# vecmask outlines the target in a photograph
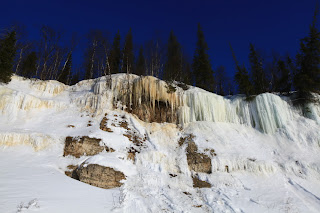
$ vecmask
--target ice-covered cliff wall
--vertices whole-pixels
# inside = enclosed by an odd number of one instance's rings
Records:
[[[24,79],[18,76],[13,76],[11,82],[7,85],[0,85],[0,111],[1,119],[5,119],[8,123],[14,121],[18,119],[22,120],[25,119],[32,118],[33,114],[31,113],[35,110],[42,110],[49,109],[62,110],[68,107],[67,101],[61,99],[61,95],[67,88],[67,86],[63,84],[56,81],[51,81],[29,80]]]
[[[193,87],[185,91],[177,86],[175,92],[168,92],[168,86],[165,82],[150,76],[146,77],[139,77],[131,74],[128,80],[125,75],[119,75],[113,77],[112,84],[112,88],[108,89],[105,85],[105,81],[102,79],[96,83],[94,91],[95,95],[100,95],[111,91],[113,97],[108,100],[118,101],[117,106],[121,108],[142,108],[142,102],[147,102],[151,107],[144,110],[154,111],[160,107],[159,103],[164,103],[168,108],[166,109],[176,112],[177,119],[177,123],[183,124],[198,121],[226,122],[230,123],[243,124],[260,130],[265,133],[273,133],[279,128],[285,128],[286,124],[296,117],[301,115],[302,110],[292,106],[289,98],[269,93],[258,95],[255,99],[250,102],[246,101],[244,97],[238,96],[227,98]],[[310,104],[308,107],[309,112],[307,117],[314,120],[320,125],[320,107],[316,104]],[[174,120],[168,122],[176,121]]]
[[[180,123],[187,123],[197,121],[230,122],[231,123],[242,124],[256,128],[266,133],[271,133],[275,132],[277,128],[280,128],[285,126],[287,122],[293,119],[293,115],[297,111],[285,99],[273,94],[267,93],[259,95],[251,102],[247,102],[244,97],[237,96],[235,97],[227,98],[203,91],[199,91],[197,92],[192,90],[190,91],[186,91],[183,95],[183,106],[180,108],[179,113]]]
[[[62,110],[71,106],[77,107],[81,111],[86,111],[98,115],[107,109],[117,108],[131,112],[136,114],[140,117],[146,118],[145,121],[157,121],[148,118],[155,117],[159,114],[164,114],[160,120],[162,122],[176,122],[182,124],[198,121],[227,122],[246,125],[260,130],[266,133],[273,133],[279,128],[285,128],[288,123],[301,115],[300,110],[295,108],[290,104],[290,100],[287,98],[268,93],[258,95],[253,101],[247,102],[244,97],[238,96],[227,98],[193,87],[185,91],[177,86],[175,91],[169,91],[167,83],[156,78],[152,77],[139,77],[135,75],[116,74],[112,76],[112,84],[106,82],[107,77],[83,81],[73,86],[66,86],[56,81],[38,81],[24,80],[20,77],[14,76],[11,82],[7,85],[0,85],[0,115],[4,115],[8,119],[17,119],[21,112],[25,114],[33,110],[46,109]],[[320,107],[316,104],[310,104],[308,107],[308,113],[307,117],[314,120],[320,125]]]

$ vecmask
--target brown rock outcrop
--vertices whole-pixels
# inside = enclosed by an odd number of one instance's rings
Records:
[[[132,109],[131,113],[137,115],[139,119],[140,119],[146,122],[153,122],[162,123],[166,122],[171,123],[176,123],[177,121],[177,113],[174,111],[172,111],[171,106],[167,105],[163,102],[159,101],[160,102],[156,102],[156,106],[153,108],[148,104],[141,104],[140,106],[136,106]]]
[[[115,98],[113,104],[114,104],[114,108],[118,108],[118,104],[120,101],[123,108],[122,109],[134,114],[142,120],[146,122],[156,122],[161,123],[166,122],[173,123],[177,123],[177,114],[176,112],[180,105],[180,99],[176,91],[176,86],[171,83],[167,83],[156,78],[151,76],[143,76],[145,77],[136,78],[129,87],[126,84],[123,88],[119,88],[119,92]]]
[[[187,152],[187,159],[188,165],[190,170],[197,172],[201,172],[210,174],[211,172],[211,159],[207,155],[200,153],[196,152],[198,151],[198,149],[195,143],[196,142],[191,141],[188,143]]]
[[[77,166],[75,165],[70,165],[67,167],[67,171],[65,171],[65,174],[70,177],[74,179],[79,180],[78,176],[76,172]]]
[[[81,165],[76,171],[78,177],[80,181],[94,186],[106,189],[108,189],[122,186],[121,180],[125,179],[125,175],[122,172],[114,170],[113,168],[107,167],[102,166],[97,164],[90,164],[88,165]]]
[[[89,136],[84,136],[80,138],[79,139],[71,137],[67,137],[65,141],[64,153],[63,156],[71,155],[76,157],[78,158],[84,155],[90,156],[95,155],[103,151],[104,150],[112,152],[114,151],[113,149],[105,146],[100,146],[100,143],[101,139],[93,138],[87,137]]]
[[[198,177],[193,177],[193,187],[202,188],[211,188],[211,184],[205,181],[200,180]]]

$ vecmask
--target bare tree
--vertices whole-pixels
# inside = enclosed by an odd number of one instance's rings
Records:
[[[157,40],[152,40],[147,42],[145,46],[146,50],[145,49],[146,54],[145,58],[146,62],[146,74],[149,75],[157,77],[160,77],[162,73],[163,69],[164,61],[163,63],[164,57],[164,49],[162,44],[161,46],[161,42],[160,39],[155,39]]]
[[[104,32],[100,30],[91,30],[88,35],[87,37],[89,42],[89,46],[87,49],[85,59],[86,74],[85,78],[88,79],[94,77],[99,77],[104,74],[110,65],[111,64],[107,65],[107,60],[109,64],[108,37],[108,32]],[[108,58],[108,60],[105,59]]]
[[[40,60],[39,69],[36,71],[38,71],[37,75],[39,75],[40,79],[48,79],[53,76],[57,69],[59,62],[61,62],[61,56],[59,47],[59,43],[61,38],[61,33],[58,31],[56,31],[48,26],[45,25],[41,27],[41,38],[39,46]]]

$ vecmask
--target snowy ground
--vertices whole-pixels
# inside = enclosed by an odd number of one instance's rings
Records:
[[[134,116],[119,110],[111,110],[111,102],[112,94],[97,92],[93,81],[83,82],[73,87],[67,87],[56,82],[38,82],[34,83],[16,77],[8,86],[0,86],[0,212],[8,213],[23,212],[131,212],[311,212],[320,212],[320,126],[316,121],[302,117],[292,108],[289,116],[278,115],[266,116],[266,119],[279,118],[291,119],[273,133],[266,134],[249,126],[234,122],[198,121],[184,124],[183,128],[170,124],[144,123]],[[69,164],[78,165],[85,161],[112,167],[123,172],[127,177],[122,187],[114,189],[101,189],[67,177],[64,172]],[[179,147],[178,142],[179,138],[192,133],[195,137],[195,141],[200,152],[210,155],[208,150],[214,149],[217,156],[212,156],[212,174],[199,174],[200,178],[212,184],[211,188],[198,189],[193,187],[192,174],[188,168],[185,151],[186,145]],[[107,146],[117,150],[113,153],[102,152],[98,156],[77,158],[71,157],[63,157],[64,140],[66,136],[85,136],[100,138]],[[123,120],[127,121],[130,129],[135,130],[140,137],[148,137],[134,163],[126,158],[128,148],[133,145],[123,134],[127,131],[117,125]],[[100,122],[106,112],[108,116],[108,125],[114,132],[105,132],[99,129]],[[265,104],[276,113],[282,113],[270,104]],[[268,120],[270,127],[273,121]],[[280,100],[266,97],[270,100]],[[91,109],[100,109],[95,112]]]

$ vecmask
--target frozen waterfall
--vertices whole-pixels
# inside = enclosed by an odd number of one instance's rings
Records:
[[[106,109],[110,109],[115,107],[113,100],[120,100],[124,93],[131,90],[130,101],[137,102],[137,105],[143,99],[149,101],[152,108],[157,107],[155,103],[161,101],[167,104],[171,108],[167,110],[176,110],[179,124],[184,124],[197,121],[225,122],[230,123],[241,124],[255,128],[265,133],[273,133],[279,128],[285,128],[288,123],[296,116],[300,116],[301,111],[292,106],[289,99],[270,93],[266,93],[256,96],[253,101],[247,102],[243,96],[235,96],[228,98],[211,93],[198,88],[192,87],[185,91],[178,87],[174,93],[168,93],[166,83],[153,77],[139,77],[135,75],[130,75],[128,79],[125,74],[117,74],[112,76],[112,86],[110,89],[106,83],[106,77],[83,81],[73,86],[66,86],[56,81],[36,81],[26,80],[17,76],[13,76],[12,82],[7,85],[0,85],[0,113],[10,120],[19,118],[20,112],[27,112],[31,110],[40,109],[64,110],[69,104],[74,105],[81,111],[87,111],[97,114],[101,113]],[[309,104],[306,117],[316,121],[320,126],[320,106],[316,104]],[[131,88],[126,89],[129,84]]]

